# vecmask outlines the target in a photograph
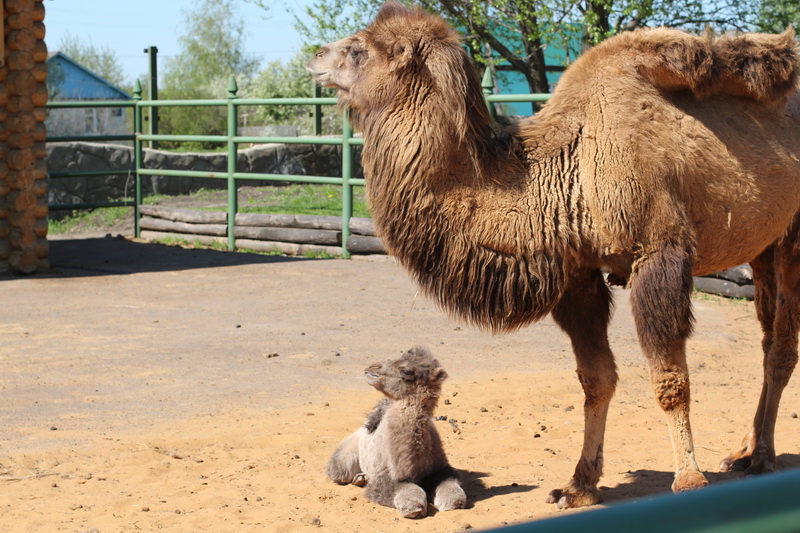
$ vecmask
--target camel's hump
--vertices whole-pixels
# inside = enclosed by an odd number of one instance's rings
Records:
[[[764,103],[780,99],[795,89],[798,75],[798,61],[794,30],[790,28],[778,35],[754,33],[731,36],[714,37],[710,35],[696,36],[681,31],[663,28],[624,33],[597,46],[595,51],[614,54],[619,53],[628,61],[634,62],[633,67],[651,83],[660,89],[670,91],[690,90],[699,98],[717,94],[724,94],[747,97]]]

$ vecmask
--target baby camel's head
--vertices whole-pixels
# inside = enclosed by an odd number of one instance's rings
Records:
[[[447,374],[437,361],[426,348],[417,346],[409,350],[398,359],[374,364],[365,369],[366,380],[369,384],[392,400],[398,400],[413,396],[438,396],[443,381],[447,378]]]

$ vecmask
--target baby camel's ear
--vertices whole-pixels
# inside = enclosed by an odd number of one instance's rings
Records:
[[[389,60],[392,70],[403,68],[410,63],[413,57],[414,49],[412,42],[407,38],[401,36],[394,44],[391,50]]]
[[[444,369],[440,367],[436,367],[432,372],[431,377],[433,382],[438,383],[442,383],[446,378],[447,380],[448,375]]]

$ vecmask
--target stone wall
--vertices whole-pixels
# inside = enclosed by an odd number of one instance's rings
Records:
[[[267,144],[239,150],[237,168],[239,172],[325,176],[341,176],[341,147],[331,145]],[[49,172],[74,172],[92,170],[133,169],[133,149],[122,145],[74,142],[70,143],[51,143],[47,145],[47,159]],[[49,178],[48,183],[48,195],[50,204],[66,204],[104,201],[133,196],[134,179],[132,170],[129,175],[82,178]],[[223,152],[209,153],[176,153],[144,149],[144,164],[145,168],[227,172],[227,154]],[[188,178],[148,176],[142,178],[145,194],[160,194],[175,195],[188,194],[202,188],[226,188],[227,184],[224,179]],[[248,181],[240,180],[239,185],[250,185],[277,184],[272,181]],[[362,177],[360,165],[356,165],[356,177]]]
[[[3,18],[5,42],[4,62],[0,69],[0,273],[7,272],[29,273],[49,269],[47,234],[48,205],[46,192],[45,107],[47,99],[46,70],[47,49],[44,42],[45,30],[44,22],[45,12],[42,0],[3,0]]]

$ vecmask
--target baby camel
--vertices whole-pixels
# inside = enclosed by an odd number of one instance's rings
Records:
[[[405,518],[419,518],[427,515],[428,495],[432,496],[434,506],[440,511],[465,508],[466,498],[455,471],[449,464],[437,431],[432,421],[432,415],[438,400],[442,383],[448,375],[426,348],[414,347],[395,360],[371,365],[365,371],[367,382],[387,397],[378,402],[361,427],[342,441],[329,462],[327,470],[329,478],[340,484],[366,485],[366,494],[369,499],[380,504],[398,509]]]

